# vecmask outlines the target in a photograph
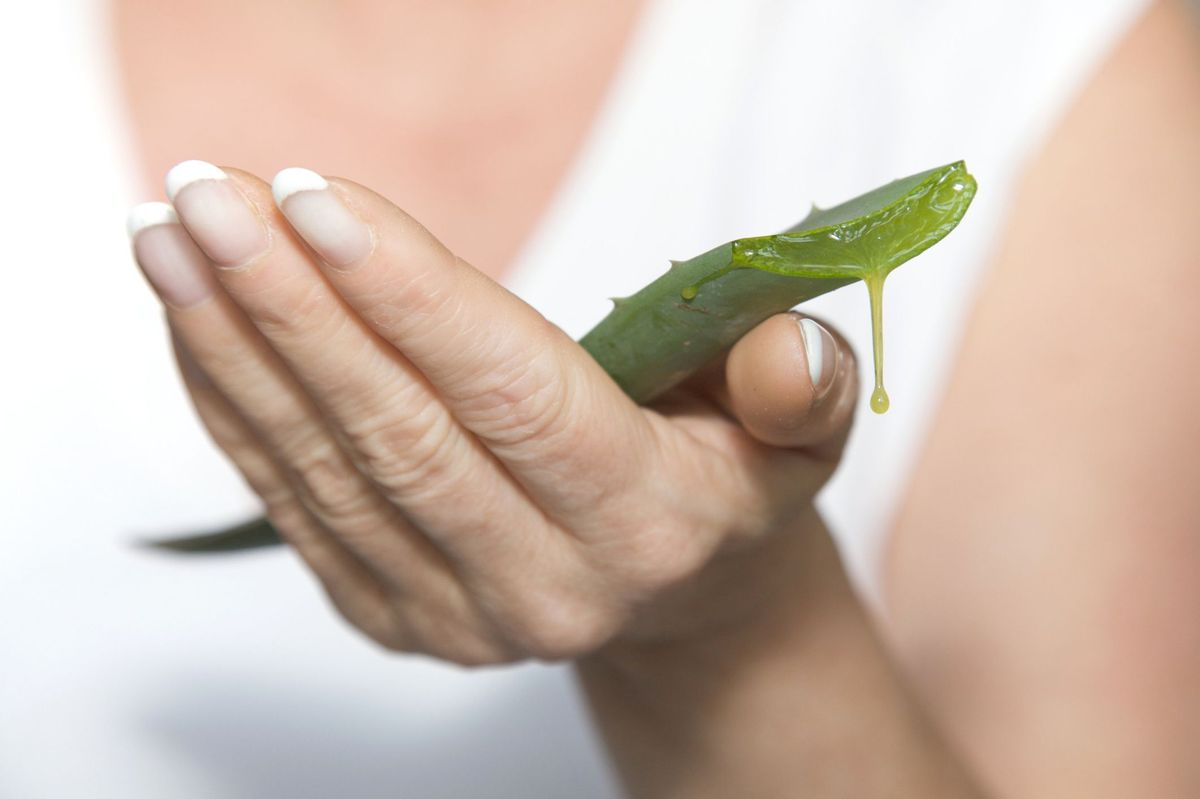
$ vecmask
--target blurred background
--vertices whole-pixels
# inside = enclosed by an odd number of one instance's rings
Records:
[[[1023,163],[1147,2],[786,1],[621,0],[584,15],[552,2],[187,2],[11,0],[0,5],[0,78],[6,118],[0,129],[8,188],[0,199],[6,266],[0,297],[0,350],[7,373],[0,414],[0,797],[459,797],[618,796],[567,667],[531,665],[474,672],[378,651],[340,621],[296,558],[281,550],[185,561],[134,548],[138,537],[221,526],[257,514],[259,505],[201,431],[175,375],[161,313],[129,257],[123,215],[135,202],[162,198],[161,176],[177,160],[199,158],[269,176],[291,164],[351,177],[384,193],[576,336],[604,315],[605,297],[626,294],[659,273],[668,258],[689,256],[738,235],[775,231],[803,216],[812,201],[830,205],[895,177],[965,157],[983,190],[967,224],[889,293],[889,385],[896,410],[884,418],[862,417],[844,467],[823,498],[859,584],[871,596],[879,538],[928,420],[944,369]],[[865,298],[839,291],[818,308],[868,352]],[[866,484],[878,502],[854,502],[848,486]],[[570,112],[546,113],[571,97]]]

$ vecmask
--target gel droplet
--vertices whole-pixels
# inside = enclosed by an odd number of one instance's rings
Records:
[[[865,273],[864,279],[869,295],[872,326],[872,335],[874,370],[874,390],[869,403],[873,411],[878,414],[886,413],[890,406],[890,400],[884,387],[883,374],[883,318],[882,313],[883,289],[886,273],[878,268],[872,268]]]
[[[680,294],[683,300],[687,301],[691,301],[697,296],[698,290],[697,286],[692,285],[686,287],[681,290]]]
[[[880,414],[886,413],[890,407],[890,400],[886,391],[881,385],[873,391],[870,401],[871,408],[875,413]]]

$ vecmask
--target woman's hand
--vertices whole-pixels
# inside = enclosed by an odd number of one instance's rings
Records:
[[[636,407],[579,346],[527,305],[447,250],[428,231],[383,198],[352,182],[286,169],[271,185],[243,172],[184,161],[166,177],[176,216],[163,204],[140,205],[130,217],[136,258],[164,302],[184,377],[203,421],[267,506],[269,518],[315,572],[345,617],[384,646],[468,664],[579,657],[617,640],[678,640],[745,619],[786,579],[775,550],[810,512],[811,497],[833,471],[853,413],[857,389],[852,355],[842,339],[793,314],[775,316],[743,338],[724,361],[650,408]]]
[[[135,254],[164,302],[186,383],[208,429],[262,498],[271,521],[311,567],[346,618],[384,646],[468,664],[577,658],[582,685],[631,795],[662,797],[836,795],[976,796],[966,776],[908,698],[852,592],[810,499],[835,468],[858,392],[853,357],[842,340],[811,321],[782,313],[751,331],[717,364],[649,409],[636,406],[581,347],[529,307],[455,256],[403,212],[357,184],[286,169],[271,187],[251,175],[186,161],[168,174],[169,205],[142,205],[130,216]]]

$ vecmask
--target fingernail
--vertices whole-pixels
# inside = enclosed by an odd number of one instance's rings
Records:
[[[190,160],[177,164],[166,175],[166,191],[184,225],[200,247],[215,264],[227,268],[243,265],[267,250],[270,243],[269,234],[262,220],[226,173],[214,165],[202,161]]]
[[[838,353],[837,345],[831,334],[822,326],[810,318],[800,318],[799,323],[802,334],[809,374],[813,386],[815,399],[820,400],[827,394],[833,384],[837,369]]]
[[[372,250],[372,236],[368,227],[342,200],[321,175],[308,169],[292,167],[280,171],[273,180],[272,189],[276,204],[294,228],[322,259],[335,268],[347,270],[363,262]]]
[[[206,258],[180,224],[174,209],[166,203],[150,202],[133,207],[127,217],[127,228],[137,263],[161,299],[171,306],[182,309],[195,305],[213,295],[214,280]]]

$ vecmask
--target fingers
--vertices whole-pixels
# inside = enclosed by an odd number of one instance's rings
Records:
[[[403,575],[437,573],[438,557],[418,536],[403,529],[404,523],[349,460],[307,396],[276,355],[212,278],[209,263],[165,204],[136,208],[131,225],[135,258],[167,305],[167,314],[173,333],[197,366],[192,375],[202,372],[213,388],[200,396],[218,393],[238,415],[284,475],[283,482],[326,529],[338,531],[341,542],[363,560],[397,568],[407,565]],[[258,458],[252,446],[239,446],[229,453],[245,474],[256,468],[249,461]],[[262,488],[268,501],[279,492],[278,481]],[[380,528],[389,529],[390,535],[378,535]],[[416,569],[414,564],[427,564],[429,569]]]
[[[335,449],[324,440],[307,442],[307,449],[289,448],[280,458],[302,476],[307,490],[342,499],[352,487],[342,468],[349,453],[374,483],[392,516],[366,505],[350,507],[326,523],[327,528],[374,569],[413,597],[432,596],[444,608],[436,617],[476,618],[486,606],[502,616],[520,616],[509,608],[548,586],[528,587],[528,564],[552,562],[565,588],[583,584],[584,563],[569,541],[528,498],[482,443],[458,424],[426,379],[399,351],[366,326],[331,287],[273,205],[269,187],[250,175],[188,165],[195,173],[186,181],[174,169],[167,182],[179,214],[193,238],[206,253],[223,292],[217,296],[241,314],[241,331],[231,318],[173,322],[205,342],[190,346],[217,383],[243,387],[264,364],[229,356],[266,348],[297,386],[290,389],[310,399],[334,434]],[[269,401],[259,393],[227,387],[236,408],[247,402],[262,424]],[[223,352],[225,358],[205,362],[200,349]]]
[[[315,574],[335,607],[346,619],[380,645],[397,651],[418,651],[464,664],[502,662],[512,656],[479,610],[461,594],[456,583],[443,579],[434,584],[413,582],[398,587],[379,575],[379,564],[358,559],[299,502],[285,470],[276,465],[243,418],[213,384],[176,336],[172,336],[176,356],[194,405],[216,443],[235,462],[253,489],[266,502],[273,523]]]
[[[729,353],[725,368],[725,388],[729,410],[754,437],[773,446],[806,449],[818,455],[836,457],[848,431],[857,399],[857,373],[853,354],[844,340],[813,319],[791,312],[777,315],[760,324],[738,342]]]
[[[402,354],[368,328],[331,287],[274,206],[269,186],[252,176],[186,161],[168,174],[168,184],[181,220],[213,263],[219,283],[283,361],[384,496],[466,568],[497,566],[495,560],[476,557],[481,547],[495,548],[478,534],[491,518],[507,518],[540,548],[541,520],[488,450],[456,422],[425,378]],[[504,551],[519,559],[529,556],[515,540]],[[471,486],[472,503],[454,502],[465,486]]]
[[[173,335],[172,340],[182,376],[197,412],[215,442],[238,467],[246,481],[264,502],[276,528],[319,579],[332,602],[347,619],[379,640],[391,641],[395,647],[402,646],[403,632],[390,609],[390,602],[385,590],[368,568],[338,543],[298,501],[283,470],[272,460],[249,426],[210,381],[179,339]]]
[[[529,306],[456,257],[408,215],[378,195],[350,181],[324,178],[306,170],[292,169],[282,171],[274,183],[276,201],[295,229],[315,252],[326,277],[344,299],[378,335],[389,342],[427,378],[458,421],[486,444],[541,506],[558,518],[571,516],[582,521],[608,508],[603,499],[628,487],[651,455],[653,438],[640,412],[581,348]]]

